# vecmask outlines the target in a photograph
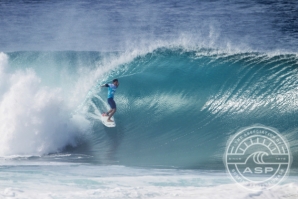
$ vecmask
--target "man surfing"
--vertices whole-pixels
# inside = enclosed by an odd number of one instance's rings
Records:
[[[114,114],[116,111],[116,104],[113,98],[114,98],[114,94],[119,85],[118,79],[114,79],[112,84],[105,84],[100,87],[108,87],[108,104],[109,104],[111,108],[107,113],[103,113],[103,116],[108,116],[107,122],[113,122],[113,120],[111,120],[111,118]]]

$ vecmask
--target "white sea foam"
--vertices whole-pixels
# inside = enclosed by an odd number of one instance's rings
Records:
[[[208,173],[199,171],[177,170],[143,169],[130,168],[118,166],[111,166],[71,165],[50,165],[22,167],[24,166],[6,167],[2,172],[2,177],[0,181],[0,198],[12,197],[17,198],[115,198],[119,199],[136,198],[145,199],[149,198],[158,199],[170,199],[174,198],[181,199],[195,199],[199,198],[208,199],[212,198],[218,199],[293,199],[298,197],[298,190],[297,177],[293,177],[283,184],[279,185],[272,189],[255,192],[249,191],[240,187],[235,184],[223,173]]]
[[[11,72],[7,70],[8,64],[8,56],[1,52],[0,57],[0,74],[2,83],[0,97],[0,131],[1,135],[0,146],[0,156],[13,155],[41,155],[53,152],[57,152],[67,145],[76,145],[76,139],[79,132],[82,132],[83,128],[81,125],[85,125],[84,128],[86,127],[84,120],[78,116],[70,117],[70,108],[65,100],[61,97],[63,91],[59,88],[50,88],[42,85],[41,80],[36,74],[33,69],[20,70]]]
[[[79,137],[87,131],[90,126],[88,121],[82,116],[87,112],[81,110],[85,110],[86,100],[98,91],[97,87],[99,84],[109,80],[110,76],[103,76],[106,74],[112,72],[112,76],[116,76],[120,74],[115,69],[123,64],[132,61],[135,57],[146,54],[148,50],[137,50],[109,56],[100,61],[95,67],[80,66],[75,73],[78,75],[73,78],[68,76],[66,79],[68,85],[45,85],[42,78],[35,71],[30,65],[25,68],[20,65],[20,69],[10,69],[9,62],[9,57],[4,53],[0,53],[0,76],[1,80],[0,87],[0,131],[2,139],[0,141],[0,156],[22,155],[20,156],[41,155],[61,151],[65,146],[70,145],[75,146]],[[78,106],[84,108],[79,111],[76,111]],[[62,75],[57,73],[57,78]],[[49,81],[56,81],[54,79]]]

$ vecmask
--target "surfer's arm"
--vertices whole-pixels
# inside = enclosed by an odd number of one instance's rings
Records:
[[[100,87],[109,87],[109,85],[107,84],[105,84]]]

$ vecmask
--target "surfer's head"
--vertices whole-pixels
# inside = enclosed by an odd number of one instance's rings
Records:
[[[114,79],[113,82],[114,85],[118,87],[119,85],[118,79]]]

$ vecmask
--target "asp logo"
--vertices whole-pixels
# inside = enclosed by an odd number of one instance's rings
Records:
[[[275,129],[259,125],[243,128],[238,132],[228,141],[224,157],[224,161],[227,171],[235,182],[248,189],[255,190],[270,189],[282,181],[289,171],[291,163],[291,156],[289,147],[286,141]]]

